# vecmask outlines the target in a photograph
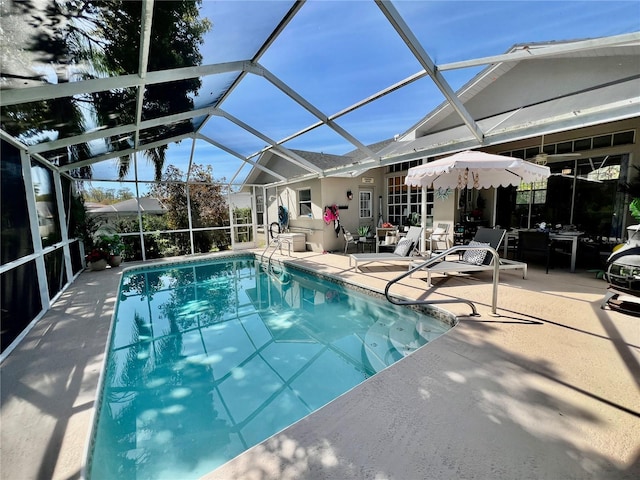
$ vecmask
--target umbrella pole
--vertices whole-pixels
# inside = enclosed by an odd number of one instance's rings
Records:
[[[574,172],[572,190],[571,208],[570,215],[570,219],[569,224],[573,226],[574,209],[575,203],[575,199],[577,183],[577,165],[578,161],[576,158],[574,161]]]
[[[423,185],[421,195],[421,226],[422,232],[421,230],[420,245],[420,252],[426,252],[426,232],[427,200],[427,187]]]
[[[496,225],[497,207],[497,196],[498,192],[497,188],[494,188],[493,197],[493,204],[492,221],[492,225],[495,229]]]
[[[468,193],[466,185],[462,191],[463,197],[463,215],[462,222],[466,222],[467,220],[467,203]]]
[[[529,204],[528,217],[527,228],[530,229],[531,227],[530,223],[531,219],[532,208],[533,198],[533,190],[531,187],[529,197]]]

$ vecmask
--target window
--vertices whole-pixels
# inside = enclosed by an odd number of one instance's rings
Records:
[[[546,206],[547,196],[547,179],[539,182],[525,183],[521,183],[516,190],[516,203],[513,214],[512,224],[516,225],[520,228],[532,228],[541,221],[552,222],[553,220],[544,214]]]
[[[256,207],[257,221],[258,225],[262,225],[264,222],[264,199],[263,195],[258,195],[256,198]]]
[[[305,216],[312,217],[311,200],[311,189],[302,189],[298,191],[299,209],[299,216]]]
[[[545,144],[543,147],[543,152],[550,155],[577,152],[620,145],[629,145],[634,143],[635,134],[635,130],[631,130],[593,137],[583,138],[571,141],[566,141],[555,144]],[[509,152],[501,152],[502,155],[508,155],[519,158],[528,159],[533,158],[539,151],[539,147],[532,147],[525,150],[517,150]]]
[[[372,201],[373,195],[372,191],[368,190],[364,190],[359,192],[359,215],[360,219],[373,219],[373,208]]]
[[[539,147],[532,147],[534,148],[530,148],[526,149],[523,156],[518,158],[528,159],[534,157],[540,153],[540,151]]]
[[[583,139],[575,140],[574,143],[573,151],[579,151],[590,150],[592,147],[592,143],[591,138],[585,138],[587,139]]]
[[[391,165],[388,167],[387,172],[388,173],[402,172],[407,170],[412,167],[417,166],[422,164],[422,159],[414,160]]]
[[[566,142],[558,143],[556,146],[556,150],[557,154],[571,153],[573,150],[573,143],[572,141],[568,141]]]
[[[539,204],[544,204],[546,201],[547,181],[546,179],[539,182],[527,183],[522,183],[517,187],[516,202],[517,205]]]
[[[400,226],[407,225],[420,218],[421,210],[422,188],[418,187],[410,187],[405,184],[405,175],[393,176],[387,178],[387,222]],[[431,188],[427,194],[427,217],[426,221],[429,222],[432,215],[433,203],[434,196]]]
[[[632,144],[634,143],[634,135],[635,131],[629,131],[625,132],[615,133],[613,136],[613,145],[615,146],[619,145]]]

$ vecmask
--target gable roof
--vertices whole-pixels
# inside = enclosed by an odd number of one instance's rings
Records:
[[[607,45],[589,50],[569,51],[549,57],[545,57],[524,61],[505,61],[490,65],[459,89],[457,94],[475,120],[488,118],[507,112],[585,91],[594,90],[607,84],[622,82],[633,79],[640,74],[640,45],[637,41],[623,45]],[[445,101],[400,138],[413,137],[417,138],[426,134],[455,127],[463,124],[449,103]],[[551,46],[582,44],[591,40],[581,40],[569,42],[552,42],[514,45],[506,54],[540,51]]]
[[[319,168],[329,176],[358,176],[373,166],[361,167],[358,163],[369,158],[359,149],[355,149],[344,155],[339,155],[291,149],[290,151],[298,155]],[[262,154],[257,162],[260,166],[265,167],[272,171],[277,172],[290,179],[296,179],[309,175],[308,171],[278,155],[277,152],[269,151]],[[279,181],[276,177],[254,166],[244,184],[269,184]],[[387,146],[393,144],[394,139],[387,139],[367,146],[372,152],[378,152]],[[339,171],[332,174],[335,169]]]
[[[281,175],[289,179],[296,179],[307,176],[314,175],[309,170],[294,162],[285,158],[274,151],[270,150],[261,155],[257,163],[270,171]],[[310,164],[322,170],[322,171],[347,165],[353,162],[353,159],[347,155],[337,155],[320,152],[315,152],[291,149],[290,152],[300,157]],[[278,181],[276,177],[268,172],[254,166],[246,179],[245,184],[269,184]]]
[[[570,52],[534,60],[500,63],[486,68],[458,91],[458,95],[484,134],[483,143],[479,143],[448,103],[441,104],[397,141],[378,151],[378,160],[385,164],[456,152],[466,149],[490,146],[522,139],[640,116],[640,92],[638,88],[640,77],[640,42],[634,41],[623,45],[609,46],[578,52]],[[509,52],[520,52],[534,47],[529,45],[518,45]],[[540,71],[547,73],[541,82]]]

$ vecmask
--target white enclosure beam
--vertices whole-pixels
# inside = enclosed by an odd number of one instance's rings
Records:
[[[154,0],[142,0],[141,24],[140,43],[139,62],[138,73],[141,79],[145,79],[147,73],[150,44],[151,30],[153,15]],[[136,96],[136,118],[135,123],[137,127],[134,136],[134,146],[138,148],[140,140],[140,130],[139,126],[142,119],[143,104],[146,88],[144,84],[138,86]]]
[[[423,67],[429,74],[437,86],[479,142],[482,143],[483,139],[483,133],[441,73],[437,69],[434,63],[394,6],[389,1],[375,0],[378,6],[408,47],[416,57]]]
[[[215,113],[228,120],[269,144],[273,146],[273,148],[278,150],[280,156],[311,172],[322,173],[322,169],[312,164],[300,156],[283,147],[273,140],[260,132],[227,112],[220,109]]]
[[[215,146],[246,163],[250,164],[254,167],[258,169],[283,181],[287,179],[285,177],[263,166],[258,163],[253,161],[248,157],[243,156],[237,152],[222,144],[202,134],[199,134],[195,137],[205,141]]]
[[[138,150],[134,148],[131,148],[116,152],[113,152],[81,161],[61,166],[58,168],[62,172],[69,171],[103,161],[129,155],[137,152]],[[143,150],[150,149],[162,146],[168,143],[167,139],[143,145],[139,150]],[[188,138],[192,138],[191,134],[187,134],[174,137],[169,141],[173,142],[178,142]]]
[[[50,306],[50,302],[48,282],[41,235],[40,234],[39,217],[37,209],[37,203],[32,174],[32,169],[31,160],[28,154],[24,151],[20,151],[22,174],[24,182],[30,231],[34,254],[36,254],[35,262],[37,279],[38,286],[42,305],[41,309],[47,311]]]
[[[115,89],[130,88],[146,85],[162,83],[237,71],[242,71],[250,62],[244,60],[239,61],[191,67],[185,67],[167,70],[148,72],[145,78],[141,78],[138,74],[133,74],[74,82],[19,89],[0,90],[0,102],[3,106],[19,104],[111,90]]]
[[[497,63],[512,62],[532,59],[536,59],[564,54],[590,50],[594,48],[600,48],[604,46],[619,46],[640,41],[640,32],[632,32],[634,33],[625,34],[609,37],[585,40],[568,43],[544,45],[537,45],[534,47],[523,46],[514,52],[498,55],[438,65],[436,70],[444,71],[485,65]]]
[[[366,155],[370,157],[374,157],[374,152],[367,147],[332,120],[312,104],[265,68],[257,64],[251,73],[261,75],[286,95],[319,119],[322,123],[326,125]]]

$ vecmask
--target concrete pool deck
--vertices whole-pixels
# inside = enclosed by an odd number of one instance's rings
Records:
[[[406,279],[392,292],[411,298],[466,298],[475,302],[481,316],[468,318],[469,306],[455,303],[444,307],[460,316],[460,323],[450,332],[302,420],[207,475],[206,479],[435,479],[456,478],[634,479],[640,477],[640,319],[599,308],[607,284],[589,272],[555,269],[546,276],[543,269],[531,266],[526,281],[519,272],[501,272],[497,316],[490,316],[491,274],[486,272],[472,276],[435,278],[436,290],[429,290],[420,275]],[[79,479],[106,340],[122,268],[82,273],[1,365],[1,436],[0,479]],[[349,266],[348,256],[302,252],[281,258],[381,291],[388,281],[406,270],[406,263],[395,266],[372,264],[356,274]]]

